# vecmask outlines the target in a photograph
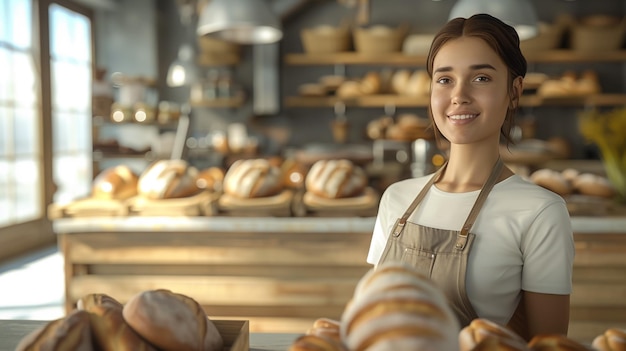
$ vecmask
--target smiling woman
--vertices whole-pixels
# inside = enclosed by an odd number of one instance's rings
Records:
[[[435,36],[427,60],[427,70],[432,79],[429,113],[437,138],[445,138],[450,144],[448,160],[435,174],[401,181],[388,187],[382,195],[367,262],[377,265],[394,260],[408,262],[433,280],[446,294],[462,327],[479,317],[503,326],[507,325],[527,340],[540,333],[567,334],[574,248],[571,224],[565,201],[559,196],[525,180],[505,166],[500,157],[500,138],[511,141],[511,128],[522,91],[522,81],[527,69],[526,61],[519,48],[519,37],[512,27],[489,15],[481,14],[466,18],[457,18],[448,22]]]

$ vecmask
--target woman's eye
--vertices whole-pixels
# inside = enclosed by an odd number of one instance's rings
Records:
[[[475,81],[484,82],[489,82],[490,80],[490,78],[486,76],[479,76],[475,78]]]
[[[450,82],[450,79],[445,77],[441,77],[443,78],[438,78],[436,81],[437,83],[442,84],[446,84]]]

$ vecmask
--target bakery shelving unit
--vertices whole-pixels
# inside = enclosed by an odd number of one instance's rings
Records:
[[[285,55],[284,64],[294,66],[314,66],[333,65],[337,66],[354,65],[416,66],[425,66],[426,56],[422,55],[407,55],[400,53],[377,55],[370,55],[353,52],[345,52],[333,54],[318,54],[294,53]],[[383,107],[390,104],[399,107],[428,107],[428,97],[422,97],[391,95],[368,95],[362,97],[343,99],[333,96],[314,97],[296,96],[287,96],[284,100],[285,107],[304,107],[308,108],[321,107],[333,107],[337,102],[342,102],[348,107]],[[602,52],[583,52],[566,49],[526,53],[528,63],[578,63],[601,62],[626,62],[626,50],[622,50]],[[546,98],[536,95],[523,95],[521,105],[525,107],[556,106],[618,106],[626,104],[626,94],[610,93],[605,93],[587,96],[577,96],[558,98]]]

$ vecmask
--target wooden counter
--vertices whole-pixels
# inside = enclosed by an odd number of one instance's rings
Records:
[[[149,217],[109,218],[80,218],[55,220],[53,224],[65,260],[66,288],[66,310],[72,309],[77,299],[90,292],[107,293],[124,303],[135,293],[147,289],[166,288],[194,297],[203,305],[208,314],[219,319],[250,319],[250,332],[273,332],[300,333],[306,331],[316,318],[323,317],[338,319],[350,297],[357,282],[371,266],[365,262],[375,218],[317,218]],[[577,249],[574,270],[570,333],[573,338],[584,342],[611,326],[626,328],[626,223],[626,217],[573,217],[572,221]]]

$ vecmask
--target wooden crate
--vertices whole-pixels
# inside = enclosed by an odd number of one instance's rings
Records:
[[[249,321],[245,320],[215,320],[211,319],[224,341],[224,349],[230,351],[249,351]]]

